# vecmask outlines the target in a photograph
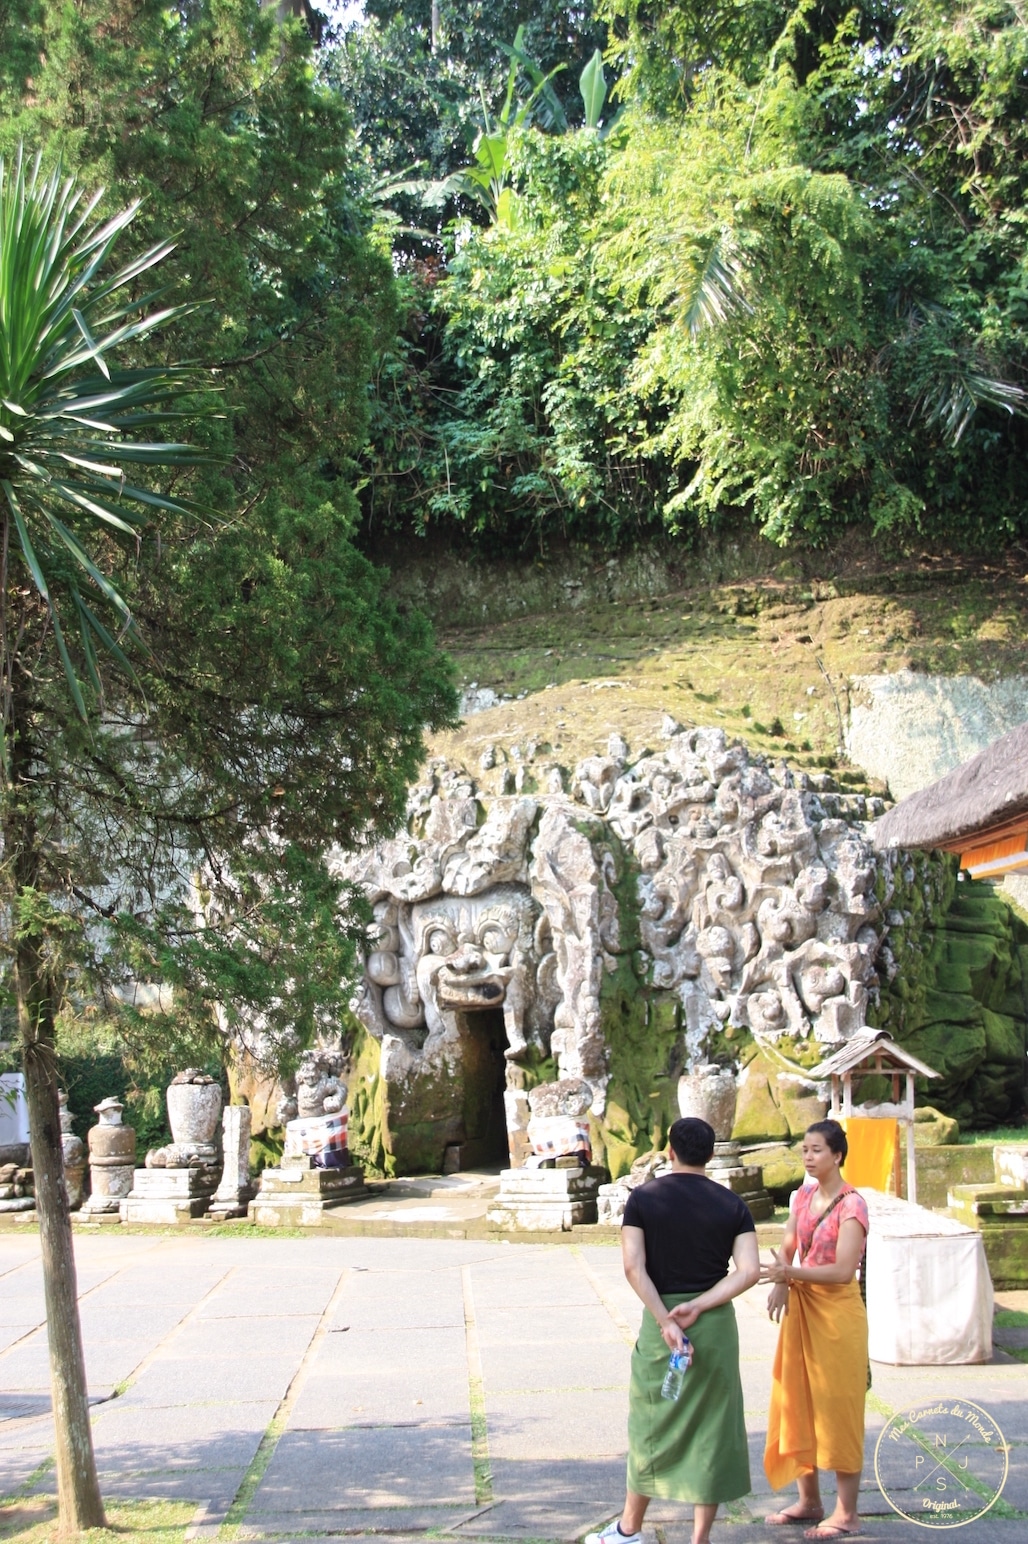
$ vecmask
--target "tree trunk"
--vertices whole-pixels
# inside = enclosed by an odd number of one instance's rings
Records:
[[[95,1466],[77,1297],[77,1282],[69,1206],[65,1186],[52,1025],[40,1022],[37,981],[32,981],[35,947],[18,943],[15,972],[19,1019],[22,1023],[22,1043],[44,1284],[55,1439],[59,1516],[62,1533],[106,1526]],[[31,1034],[25,1035],[25,1023],[31,1024]],[[49,1020],[48,1003],[43,1010]]]
[[[32,916],[37,904],[37,836],[32,809],[32,764],[27,735],[16,732],[10,738],[10,783],[4,791],[4,855],[13,884],[7,898],[14,912],[14,984],[26,1086],[45,1297],[55,1439],[60,1531],[70,1533],[106,1525],[94,1458],[77,1296],[77,1282],[70,1215],[63,1168],[53,1017],[43,946],[44,923]]]

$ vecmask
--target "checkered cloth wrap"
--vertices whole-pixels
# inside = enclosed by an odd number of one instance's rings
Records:
[[[535,1155],[547,1158],[580,1154],[586,1163],[591,1162],[591,1144],[588,1124],[569,1116],[540,1116],[531,1118],[528,1124],[528,1137]]]
[[[315,1159],[323,1155],[346,1152],[348,1143],[348,1111],[321,1116],[295,1119],[287,1123],[284,1151],[286,1155],[307,1155]]]

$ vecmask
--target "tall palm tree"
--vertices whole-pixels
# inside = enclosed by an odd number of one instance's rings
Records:
[[[110,574],[118,547],[133,546],[153,519],[183,513],[187,506],[148,485],[153,477],[201,459],[184,444],[143,437],[188,410],[187,396],[200,382],[196,370],[150,367],[135,361],[148,337],[189,308],[164,305],[141,281],[173,248],[165,241],[117,269],[110,254],[139,207],[134,203],[106,221],[93,219],[103,191],[90,197],[57,170],[47,173],[18,154],[11,165],[0,158],[0,717],[3,728],[0,767],[1,903],[10,943],[9,969],[24,1064],[46,1299],[61,1525],[68,1532],[104,1524],[91,1440],[68,1205],[63,1176],[52,1003],[48,971],[48,915],[40,889],[40,843],[35,797],[42,762],[36,742],[40,673],[62,675],[79,716],[87,722],[102,706],[104,676],[132,677],[129,653],[137,640],[134,616]],[[130,352],[135,362],[122,366],[114,357]]]

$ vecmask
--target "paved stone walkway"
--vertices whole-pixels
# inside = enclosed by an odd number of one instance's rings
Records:
[[[641,1308],[623,1280],[617,1249],[592,1245],[555,1247],[437,1239],[128,1236],[115,1234],[78,1237],[76,1248],[98,1463],[107,1497],[170,1497],[196,1502],[193,1537],[283,1540],[339,1535],[571,1541],[613,1516],[623,1498],[627,1367]],[[1028,1508],[1028,1367],[1001,1353],[986,1367],[876,1369],[869,1404],[864,1509],[867,1533],[880,1539],[925,1541],[925,1530],[899,1518],[884,1501],[870,1469],[875,1440],[887,1416],[911,1400],[971,1399],[994,1415],[1010,1444],[1010,1470],[1000,1508],[964,1528],[968,1544],[1025,1539]],[[0,1244],[0,1498],[52,1489],[47,1358],[37,1240],[6,1233]],[[763,1288],[738,1304],[754,1493],[715,1524],[714,1541],[782,1539],[759,1519],[774,1506],[760,1466],[775,1332],[763,1311]],[[685,1544],[689,1508],[654,1503],[647,1534],[661,1544]]]

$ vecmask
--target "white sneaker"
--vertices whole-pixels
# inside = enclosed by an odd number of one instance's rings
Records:
[[[593,1532],[586,1535],[583,1544],[641,1544],[642,1538],[642,1531],[626,1534],[621,1531],[619,1525],[619,1520],[615,1519],[599,1532]]]

